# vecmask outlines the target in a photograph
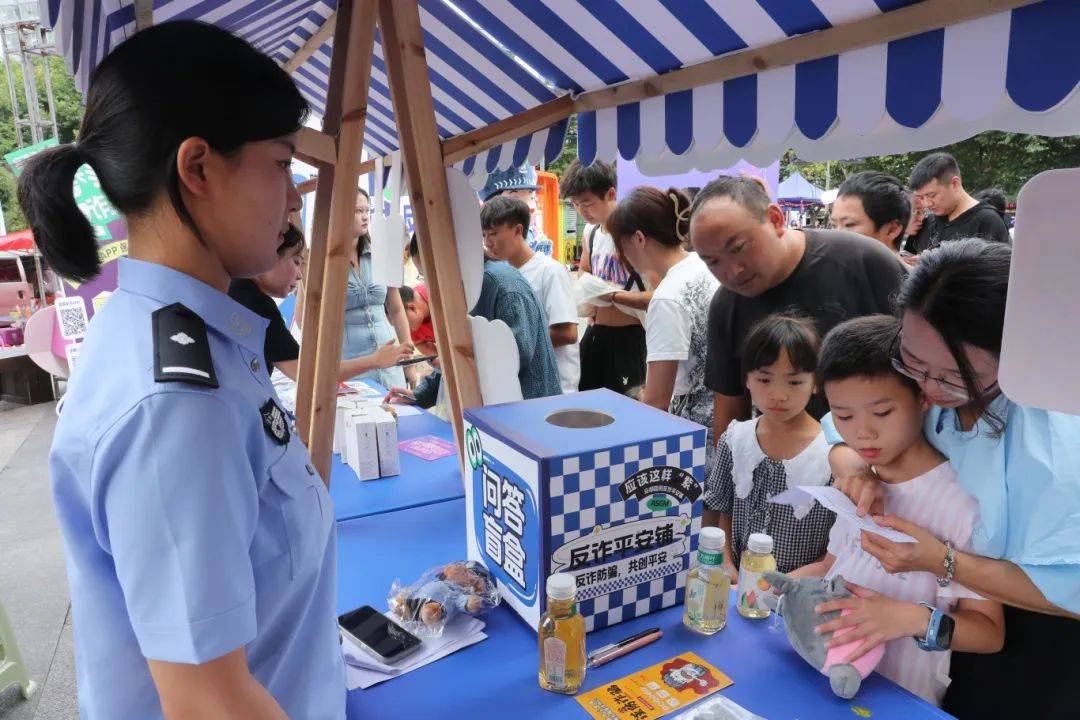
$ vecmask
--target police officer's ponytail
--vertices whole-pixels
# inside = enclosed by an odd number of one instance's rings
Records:
[[[100,268],[95,237],[90,223],[76,204],[73,187],[76,171],[86,161],[76,144],[67,144],[41,151],[20,177],[18,189],[18,198],[31,227],[39,250],[49,265],[62,276],[81,281],[96,275]]]
[[[78,143],[44,151],[30,159],[19,179],[19,199],[38,245],[47,262],[62,276],[81,281],[95,276],[100,269],[93,229],[76,206],[72,190],[75,173],[84,162],[94,170],[109,201],[126,217],[147,214],[161,198],[170,204],[182,221],[200,235],[183,202],[176,164],[177,150],[186,139],[199,136],[216,151],[228,156],[246,143],[286,136],[302,126],[308,107],[289,75],[272,60],[242,40],[216,27],[191,20],[159,24],[135,34],[110,53],[92,73]]]

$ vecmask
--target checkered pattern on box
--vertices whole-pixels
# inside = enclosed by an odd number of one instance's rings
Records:
[[[663,466],[677,467],[691,473],[703,485],[706,456],[704,441],[695,445],[693,433],[573,457],[553,460],[549,481],[550,548],[557,548],[590,532],[596,525],[609,526],[663,516],[692,515],[692,505],[686,504],[670,508],[664,513],[654,512],[633,498],[623,501],[619,493],[619,485],[640,470]],[[618,580],[601,585],[611,592],[579,600],[579,609],[585,618],[588,632],[683,602],[686,573],[690,566],[690,555],[681,559],[650,570],[646,581],[630,587],[620,587]],[[696,551],[701,522],[700,513],[691,522],[692,539],[690,554]]]

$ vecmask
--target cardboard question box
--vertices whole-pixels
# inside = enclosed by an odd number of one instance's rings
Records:
[[[706,453],[706,428],[607,390],[599,390],[465,410],[466,453],[471,474],[466,483],[468,558],[485,563],[497,579],[503,599],[535,630],[546,607],[545,582],[550,573],[566,572],[576,576],[578,606],[590,631],[684,602],[686,576],[696,551],[701,519]]]

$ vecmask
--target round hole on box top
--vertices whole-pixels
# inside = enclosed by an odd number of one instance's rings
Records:
[[[582,409],[571,409],[554,412],[546,418],[546,422],[559,427],[575,429],[584,429],[604,427],[613,423],[615,418],[607,414],[599,411]]]

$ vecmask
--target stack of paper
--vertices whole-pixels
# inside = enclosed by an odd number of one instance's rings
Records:
[[[342,648],[346,667],[346,681],[348,690],[359,688],[366,689],[384,681],[424,666],[485,639],[484,622],[466,615],[459,615],[445,628],[441,637],[425,639],[421,647],[394,665],[384,664],[359,648],[347,637],[343,636]],[[387,617],[394,619],[388,612]]]

